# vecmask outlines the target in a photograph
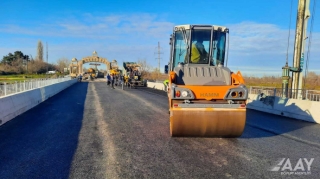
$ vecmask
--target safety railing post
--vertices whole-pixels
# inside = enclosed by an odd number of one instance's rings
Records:
[[[308,100],[308,90],[306,90],[306,100]]]
[[[18,88],[17,81],[15,81],[15,93],[19,92],[18,91]]]
[[[4,96],[6,96],[7,91],[6,87],[7,89],[7,85],[5,81],[4,83]]]

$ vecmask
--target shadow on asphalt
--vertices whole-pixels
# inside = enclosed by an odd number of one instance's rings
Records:
[[[73,158],[77,148],[78,142],[78,138],[82,123],[86,95],[89,83],[77,83],[64,90],[30,110],[6,123],[0,127],[0,174],[1,178],[68,178]]]
[[[247,109],[247,117],[246,124],[243,135],[242,134],[241,138],[254,138],[271,137],[273,136],[285,134],[296,131],[303,128],[309,128],[315,130],[312,128],[319,129],[320,131],[320,125],[318,124],[290,118],[282,116],[254,110],[250,109]],[[261,131],[265,131],[263,132],[254,132],[257,131],[253,129],[258,129]]]

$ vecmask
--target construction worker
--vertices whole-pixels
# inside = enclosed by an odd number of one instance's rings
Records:
[[[107,85],[110,85],[111,81],[111,76],[110,78],[109,72],[106,77],[107,79]]]
[[[164,89],[167,93],[168,89],[169,80],[164,80],[163,85],[164,83]]]
[[[83,81],[82,80],[82,76],[83,75],[79,74],[78,79],[79,82]]]
[[[129,79],[127,75],[124,75],[124,80],[126,85],[128,85],[128,81]]]
[[[114,90],[115,89],[114,84],[115,80],[115,76],[112,72],[111,77],[111,86]]]

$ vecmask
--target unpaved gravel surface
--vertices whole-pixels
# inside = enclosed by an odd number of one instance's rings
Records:
[[[144,88],[133,89],[121,88],[112,89],[102,81],[77,83],[41,104],[0,127],[0,178],[126,178],[216,178],[317,178],[320,174],[320,149],[319,140],[320,126],[251,110],[247,112],[247,124],[243,135],[236,139],[206,138],[171,138],[169,134],[169,124],[168,103],[165,92],[152,89]],[[306,176],[291,175],[286,177],[279,172],[268,171],[271,167],[276,165],[279,158],[290,158],[293,169],[299,158],[315,158],[312,164],[311,174]]]

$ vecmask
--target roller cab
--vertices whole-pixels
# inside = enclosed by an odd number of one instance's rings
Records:
[[[165,68],[169,78],[168,95],[170,118],[170,132],[171,136],[192,137],[238,137],[242,135],[246,120],[246,100],[248,96],[248,91],[245,86],[243,78],[240,72],[234,73],[224,65],[226,57],[228,32],[226,27],[210,25],[183,25],[174,27],[170,41],[171,49],[170,62]]]

